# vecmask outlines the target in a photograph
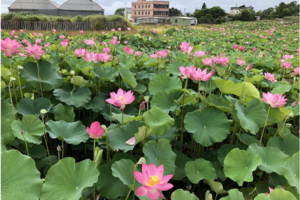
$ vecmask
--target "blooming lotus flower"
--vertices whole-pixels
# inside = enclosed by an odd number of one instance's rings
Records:
[[[50,46],[52,44],[48,42],[49,43],[47,43],[43,46],[46,47],[46,48]]]
[[[150,58],[155,58],[153,59],[158,58],[158,55],[156,54],[152,54],[151,53]]]
[[[10,56],[15,54],[16,53],[20,53],[20,52],[19,48],[23,46],[18,43],[16,39],[10,40],[12,39],[8,37],[4,40],[1,40],[1,51],[5,52],[5,56],[7,57],[11,57]]]
[[[287,69],[291,68],[292,64],[292,63],[287,62],[283,62],[281,66],[283,68]]]
[[[66,39],[62,41],[61,44],[64,48],[67,48],[69,44],[69,39]]]
[[[117,40],[117,37],[113,37],[113,38],[114,39],[110,40],[110,44],[115,45],[119,44],[121,42]]]
[[[118,31],[121,31],[123,29],[119,28],[118,27]]]
[[[126,44],[129,42],[127,41],[122,42],[125,44]]]
[[[124,52],[128,54],[133,54],[134,52],[135,51],[128,46],[125,46],[123,49]]]
[[[153,30],[152,33],[156,34],[158,32],[155,30]]]
[[[79,32],[80,34],[84,34],[82,33],[85,31],[81,30]]]
[[[190,46],[190,42],[182,42],[180,46],[181,52],[185,53],[189,53],[187,54],[191,53],[191,52],[193,48],[194,47]]]
[[[229,59],[230,58],[221,56],[217,58],[214,58],[213,61],[217,63],[222,65],[223,66],[227,66],[227,63],[229,63]]]
[[[195,53],[195,57],[201,57],[205,56],[206,52],[205,54],[205,51],[196,51]]]
[[[36,44],[33,46],[30,44],[29,43],[27,47],[25,47],[25,52],[29,53],[29,56],[33,56],[32,55],[37,59],[40,60],[40,58],[45,52],[46,51],[42,50],[42,46],[40,46]]]
[[[287,99],[285,98],[286,97],[279,94],[273,94],[269,92],[267,93],[263,93],[263,101],[267,104],[268,104],[273,108],[279,107],[283,107],[284,104],[285,106]]]
[[[239,49],[240,51],[244,51],[244,47],[242,46],[240,46]]]
[[[24,38],[21,42],[26,44],[28,41],[25,39]]]
[[[127,27],[127,30],[130,31],[132,29],[129,27]]]
[[[92,62],[97,63],[98,61],[98,54],[93,52],[89,53],[90,52],[86,52],[85,57],[84,59],[88,62]]]
[[[298,68],[294,68],[293,71],[295,73],[298,75],[300,75],[300,67],[296,67]]]
[[[294,57],[294,55],[283,55],[283,59],[286,60],[295,58]]]
[[[133,172],[135,177],[137,181],[143,185],[136,190],[136,194],[139,196],[143,196],[147,195],[148,198],[152,200],[157,200],[159,197],[165,199],[165,198],[162,193],[162,191],[166,191],[174,187],[173,186],[173,185],[167,182],[173,177],[172,173],[171,175],[163,176],[164,169],[164,165],[161,165],[157,168],[152,162],[148,167],[146,163],[142,163],[142,173],[137,171]]]
[[[195,69],[195,68],[194,66],[190,67],[186,67],[180,66],[179,69],[181,73],[183,76],[180,77],[183,79],[190,78],[192,73],[194,73]]]
[[[214,63],[213,59],[207,58],[206,59],[202,59],[203,64],[206,65],[212,66]]]
[[[108,47],[104,47],[102,50],[103,52],[109,54],[111,51],[112,50]]]
[[[91,128],[87,127],[87,131],[90,137],[91,138],[95,139],[96,138],[101,138],[103,135],[105,131],[105,129],[101,127],[100,123],[97,121],[96,121],[92,123],[90,127]]]
[[[124,109],[126,105],[131,104],[135,99],[133,92],[132,93],[130,89],[128,92],[123,91],[120,87],[117,92],[118,93],[112,92],[110,94],[111,99],[108,99],[104,100],[108,103],[113,105],[117,107],[120,107],[120,110],[122,110]]]
[[[52,32],[56,32],[56,29],[52,29]]]
[[[253,53],[257,51],[257,48],[253,48],[252,51]]]
[[[103,61],[105,63],[111,60],[111,55],[110,55],[106,53],[99,53],[98,55],[98,59],[99,61]]]
[[[87,51],[86,49],[80,48],[81,49],[76,49],[74,50],[74,54],[78,57],[82,57],[86,55]]]
[[[241,59],[243,58],[238,58],[237,63],[239,65],[245,65],[247,63]]]
[[[18,55],[22,57],[26,57],[27,56],[23,53],[18,53]]]
[[[298,48],[297,51],[300,55],[300,48]]]
[[[59,37],[60,39],[64,39],[65,37],[65,35],[60,35]]]
[[[236,45],[235,43],[233,46],[234,49],[237,49],[238,47],[237,43]]]
[[[135,54],[137,56],[141,56],[142,54],[142,52],[140,51],[136,51]]]
[[[164,50],[159,50],[161,51],[157,51],[156,53],[158,57],[162,58],[163,57],[167,57],[168,51],[169,50],[162,51]]]
[[[40,44],[41,43],[41,39],[37,39],[35,42],[36,44]]]
[[[196,71],[195,69],[194,71],[191,75],[191,79],[198,82],[199,81],[208,81],[213,74],[214,74],[215,70],[210,71],[212,72],[207,73],[207,68],[203,70],[202,71],[199,67]]]
[[[89,40],[87,39],[83,42],[86,42],[84,43],[92,47],[94,44],[95,46],[95,43],[93,39]]]

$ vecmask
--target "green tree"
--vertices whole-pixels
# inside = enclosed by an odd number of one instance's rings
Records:
[[[169,9],[169,16],[180,16],[181,15],[181,11],[173,7]]]
[[[204,2],[201,8],[202,9],[203,9],[207,8],[206,4],[204,3],[206,2]]]
[[[209,14],[209,9],[205,8],[204,9],[198,10],[195,11],[193,15],[195,17],[198,19],[201,17],[205,17],[206,14]]]
[[[188,17],[192,16],[193,15],[189,12],[187,12],[186,15]]]
[[[219,6],[215,6],[209,9],[209,14],[211,14],[214,19],[221,17],[222,17],[226,16],[226,12],[221,8]]]
[[[255,12],[252,10],[246,10],[244,9],[239,15],[238,19],[242,21],[254,21],[255,19]]]
[[[117,15],[124,16],[124,14],[125,8],[118,8],[115,12],[114,14]]]

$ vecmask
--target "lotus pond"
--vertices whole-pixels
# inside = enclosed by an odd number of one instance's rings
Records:
[[[204,30],[189,28],[170,29],[164,34],[157,34],[155,30],[147,35],[131,34],[121,31],[85,34],[78,32],[74,34],[59,34],[54,30],[43,33],[27,33],[22,30],[2,31],[1,39],[1,200],[87,200],[102,199],[111,200],[148,199],[197,200],[299,200],[299,47],[299,25],[290,23],[255,22],[251,23],[229,23]]]

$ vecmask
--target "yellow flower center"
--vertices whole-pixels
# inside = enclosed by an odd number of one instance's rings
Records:
[[[148,186],[153,187],[155,185],[160,183],[160,181],[158,177],[156,176],[151,176],[149,179]]]
[[[123,100],[123,96],[120,96],[119,99],[122,100]]]

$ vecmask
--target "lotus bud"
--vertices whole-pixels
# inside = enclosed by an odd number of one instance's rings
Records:
[[[20,70],[23,69],[23,66],[19,65],[16,67]]]
[[[14,77],[10,77],[10,82],[12,82],[16,80]]]
[[[246,67],[246,71],[249,72],[252,68],[253,64],[251,63]]]
[[[58,152],[62,151],[60,144],[59,146],[58,144],[57,149]]]
[[[294,118],[294,114],[293,113],[289,113],[288,117],[292,118],[293,116]]]
[[[143,101],[139,106],[140,110],[143,110],[141,111],[145,110],[145,101]]]
[[[137,138],[133,137],[131,138],[127,141],[126,142],[127,145],[129,145],[133,146],[135,144],[136,140],[136,139]]]
[[[75,71],[73,70],[70,71],[71,75],[75,75]]]
[[[293,107],[297,106],[298,102],[296,101],[295,100],[292,104],[292,108]]]
[[[41,109],[40,112],[42,115],[46,114],[47,112],[47,110],[45,109]]]
[[[19,132],[22,134],[24,134],[24,131],[22,130]]]
[[[146,163],[146,161],[144,157],[141,157],[137,163],[137,165],[141,165],[142,163]]]
[[[292,126],[292,124],[288,123],[286,123],[286,127],[289,128],[293,127]]]

